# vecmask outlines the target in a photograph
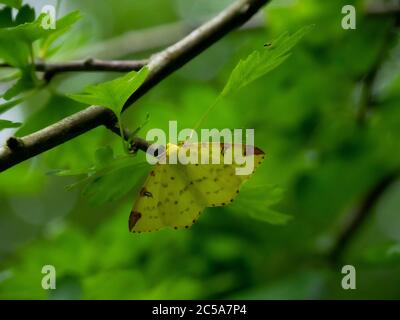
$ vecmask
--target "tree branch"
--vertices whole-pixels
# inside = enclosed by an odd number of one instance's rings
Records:
[[[44,72],[43,78],[48,82],[57,74],[66,72],[97,71],[129,72],[134,70],[138,71],[139,70],[148,63],[148,60],[111,60],[109,61],[93,59],[92,58],[80,61],[73,61],[62,63],[51,63],[47,64],[43,62],[38,62],[36,65],[36,70]]]
[[[107,127],[116,134],[120,135],[120,130],[114,125],[117,118],[112,110],[105,108],[96,106],[92,106],[82,111],[77,113],[34,133],[21,138],[11,137],[7,140],[6,145],[0,148],[0,172],[8,168],[9,164],[17,160],[21,162],[61,144],[83,133],[102,125]],[[138,150],[147,151],[149,144],[144,140],[140,138],[135,138],[133,150]],[[128,137],[130,133],[126,132],[124,138]]]
[[[231,31],[245,23],[264,5],[270,0],[238,0],[215,17],[192,32],[180,41],[151,57],[148,64],[150,71],[148,78],[143,84],[128,100],[123,109],[125,110],[134,102],[169,75],[198,55]],[[5,170],[23,161],[57,146],[103,124],[109,128],[115,127],[116,120],[114,115],[106,108],[92,106],[37,132],[22,138],[10,138],[20,140],[15,150],[8,145],[0,149],[0,172]]]
[[[30,158],[78,136],[83,133],[99,126],[108,124],[112,125],[115,117],[114,113],[109,109],[92,106],[41,130],[22,138],[18,138],[12,137],[7,140],[7,145],[0,148],[0,171],[3,171],[12,165]]]
[[[133,93],[124,106],[123,111],[127,109],[130,105],[136,101],[148,91],[166,77],[184,65],[200,53],[219,40],[232,30],[242,25],[247,21],[265,4],[270,0],[239,0],[208,22],[204,24],[184,38],[175,44],[155,55],[150,59],[149,66],[151,73],[145,82],[138,90]]]
[[[329,257],[332,262],[339,262],[343,255],[346,251],[352,238],[356,236],[367,218],[381,197],[390,186],[399,178],[399,171],[394,171],[382,177],[363,198],[358,208],[343,227],[338,236],[334,246],[330,252]]]
[[[73,61],[54,63],[47,63],[43,61],[39,61],[34,64],[36,71],[42,72],[44,73],[43,78],[48,82],[56,75],[60,73],[69,72],[103,71],[122,72],[127,72],[135,70],[139,70],[148,63],[148,60],[101,60],[89,58],[85,60]],[[6,63],[0,63],[0,68],[11,68],[13,67]]]
[[[363,198],[355,212],[351,215],[341,229],[329,254],[330,261],[335,263],[339,262],[346,251],[351,241],[358,233],[360,229],[385,191],[390,187],[393,182],[399,178],[400,174],[400,170],[394,170],[380,179]],[[389,27],[385,34],[385,38],[379,51],[376,59],[369,71],[365,76],[363,80],[363,85],[359,111],[357,115],[357,121],[359,125],[364,126],[366,119],[366,115],[369,110],[374,107],[375,103],[373,96],[373,88],[377,75],[389,54],[391,43],[397,37],[396,29],[397,21],[399,17],[399,11],[386,7],[385,10],[380,10],[379,14],[370,7],[366,12],[374,17],[382,18],[381,13],[388,15],[392,18],[394,18],[393,25]]]

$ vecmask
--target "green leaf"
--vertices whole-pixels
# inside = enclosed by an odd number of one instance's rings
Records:
[[[20,8],[22,4],[22,0],[0,0],[0,4],[5,4],[7,6],[12,7],[18,9]]]
[[[34,21],[35,19],[35,9],[28,5],[24,5],[19,11],[17,15],[15,20],[15,24],[18,25],[26,23],[30,23]]]
[[[7,111],[17,105],[24,101],[27,97],[27,94],[26,96],[9,101],[8,101],[4,103],[0,104],[0,114],[1,114]]]
[[[112,149],[109,146],[101,148],[96,151],[96,163],[88,168],[84,169],[61,170],[57,170],[48,173],[62,177],[71,176],[82,176],[75,184],[67,186],[67,189],[73,189],[78,187],[82,187],[81,195],[86,198],[90,202],[96,204],[100,204],[117,200],[123,196],[135,187],[138,187],[147,175],[149,167],[148,162],[138,162],[131,156],[126,156],[114,158]]]
[[[5,7],[0,10],[0,28],[5,28],[14,27],[14,26],[32,22],[35,20],[35,9],[28,5],[24,5],[23,7],[19,9],[18,13],[15,18],[15,22],[13,19],[12,12],[12,8],[10,7]]]
[[[0,39],[7,40],[20,41],[27,44],[31,44],[35,41],[47,35],[56,32],[52,29],[46,29],[42,27],[42,22],[47,18],[47,14],[42,13],[36,20],[32,22],[22,24],[12,27],[0,29]]]
[[[56,30],[52,33],[48,35],[41,40],[40,49],[40,55],[43,59],[43,57],[48,57],[56,52],[62,46],[53,47],[52,49],[53,44],[77,22],[82,17],[80,11],[74,11],[59,19],[56,23]]]
[[[245,213],[255,219],[273,224],[277,224],[280,225],[285,224],[292,218],[291,216],[277,211],[270,207],[281,201],[283,197],[283,191],[281,188],[269,185],[249,186],[247,183],[241,190],[237,198],[228,209],[242,214]]]
[[[290,221],[292,218],[292,216],[283,213],[270,209],[258,210],[256,209],[249,212],[249,216],[255,219],[276,225],[283,225]]]
[[[97,163],[101,165],[106,165],[112,162],[114,158],[113,149],[109,146],[104,146],[106,147],[102,147],[96,150],[95,155]]]
[[[145,121],[138,126],[130,135],[128,139],[129,142],[133,142],[134,139],[143,128],[145,126],[148,124],[150,118],[150,114],[148,113],[147,112]]]
[[[70,98],[83,103],[91,105],[97,105],[106,107],[114,111],[118,117],[121,112],[122,108],[132,93],[138,89],[145,80],[149,71],[147,67],[143,67],[139,72],[132,71],[123,76],[110,81],[94,85],[87,86],[82,94],[72,94],[68,95]]]
[[[207,109],[203,115],[194,126],[194,130],[198,129],[202,123],[220,101],[223,98],[241,89],[277,67],[285,61],[290,56],[290,51],[313,26],[307,26],[309,27],[304,27],[291,36],[286,33],[282,34],[279,38],[275,40],[266,48],[261,51],[254,51],[245,59],[239,62],[232,72],[224,88],[215,101]]]
[[[25,22],[31,20],[34,15],[33,9],[28,6],[24,6],[17,17],[17,21],[26,23],[21,24],[15,27],[11,27],[0,29],[0,58],[6,62],[22,71],[20,80],[15,83],[3,96],[7,100],[12,98],[23,92],[39,86],[40,82],[37,78],[32,65],[33,58],[33,43],[38,40],[44,38],[51,42],[55,39],[50,37],[55,34],[60,34],[66,30],[80,17],[79,12],[75,11],[62,18],[57,21],[57,29],[47,29],[42,27],[44,19],[48,18],[47,14],[42,14],[33,22]]]
[[[30,72],[24,72],[21,78],[16,81],[14,85],[7,90],[4,94],[4,100],[8,100],[18,95],[23,92],[30,90],[36,87],[38,82],[38,81],[35,77],[30,75]]]
[[[9,7],[5,7],[0,10],[0,28],[10,27],[13,26],[12,9]]]
[[[95,177],[91,177],[82,190],[82,196],[86,198],[90,203],[101,204],[118,200],[129,192],[134,188],[139,188],[147,173],[146,169],[149,165],[146,162],[142,163],[135,163],[127,167],[117,168],[102,175],[96,175]]]
[[[245,59],[240,61],[231,74],[226,85],[222,91],[221,96],[225,96],[241,89],[277,67],[289,57],[291,49],[299,42],[301,38],[311,30],[312,26],[304,27],[292,35],[286,33],[282,34],[279,38],[272,42],[270,46],[261,51],[257,50],[252,53]]]
[[[16,71],[12,70],[8,72],[6,71],[5,70],[4,74],[0,75],[0,83],[4,83],[9,82],[15,80],[19,78],[21,74],[22,73],[18,70]]]
[[[106,107],[114,111],[118,119],[120,131],[120,136],[123,137],[123,128],[120,115],[123,107],[130,95],[140,87],[147,77],[149,70],[147,67],[143,67],[139,72],[132,71],[123,76],[110,81],[94,85],[87,86],[82,94],[75,94],[67,95],[72,99],[90,105],[97,105]],[[128,145],[122,137],[122,142],[124,150],[128,153]]]
[[[30,46],[26,43],[22,41],[18,41],[16,38],[13,42],[11,39],[3,38],[2,39],[0,35],[0,58],[4,61],[17,68],[26,70],[30,63]]]
[[[59,34],[69,28],[80,16],[79,12],[75,11],[56,21],[57,27],[56,29],[47,28],[49,29],[43,28],[42,24],[48,17],[48,15],[44,13],[39,16],[35,21],[26,23],[13,27],[4,28],[0,29],[0,58],[18,68],[25,68],[31,63],[32,43],[43,38],[48,38],[54,34]],[[23,15],[24,19],[29,19],[28,15],[33,14],[28,12],[29,9],[26,9],[26,13]]]
[[[4,129],[11,128],[17,128],[21,126],[21,123],[14,122],[7,120],[0,119],[0,131]]]

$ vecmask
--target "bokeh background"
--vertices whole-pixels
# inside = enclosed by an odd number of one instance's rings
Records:
[[[396,299],[400,297],[400,183],[396,176],[400,158],[400,50],[395,14],[380,14],[378,10],[397,1],[356,1],[283,0],[273,1],[243,28],[230,34],[152,90],[124,115],[124,124],[133,130],[150,118],[140,132],[143,136],[149,128],[167,128],[168,120],[177,120],[181,128],[193,126],[222,89],[230,73],[239,60],[286,31],[294,32],[310,24],[317,25],[293,50],[291,57],[276,69],[217,106],[202,126],[208,128],[254,128],[256,143],[268,156],[250,183],[269,185],[264,194],[258,194],[246,210],[233,210],[229,207],[208,209],[190,230],[177,231],[168,229],[148,234],[128,233],[127,220],[138,189],[138,182],[147,171],[125,170],[93,183],[68,190],[66,186],[79,181],[80,177],[60,177],[50,174],[53,170],[86,168],[93,165],[97,148],[108,146],[117,154],[123,154],[119,138],[103,128],[99,128],[0,174],[0,299],[198,299],[203,298],[278,299],[353,299],[357,298]],[[90,57],[109,59],[143,58],[174,42],[233,1],[210,0],[84,1],[61,1],[60,16],[79,8],[84,17],[64,38],[62,48],[51,60],[59,61]],[[119,74],[105,73],[76,73],[58,76],[45,88],[21,105],[1,117],[25,123],[15,134],[22,135],[35,131],[85,107],[67,98],[65,94],[82,90],[85,85],[111,79]],[[392,182],[376,198],[359,227],[352,232],[344,245],[337,242],[340,236],[379,183],[389,175]],[[42,266],[55,265],[57,273],[57,290],[46,291],[41,288]],[[341,9],[347,3],[357,7],[357,30],[343,30]],[[343,290],[341,268],[347,264],[355,265],[357,273],[357,290]],[[56,1],[28,1],[39,11],[45,5]],[[0,131],[1,143],[16,130]],[[1,83],[2,92],[9,86]]]

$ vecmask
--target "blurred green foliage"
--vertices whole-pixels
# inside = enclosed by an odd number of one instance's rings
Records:
[[[257,26],[232,33],[153,89],[124,114],[124,127],[132,130],[141,126],[149,114],[150,118],[139,134],[155,127],[168,130],[168,120],[178,120],[179,129],[194,126],[221,91],[238,62],[286,32],[293,34],[305,25],[315,25],[280,66],[234,94],[220,101],[201,126],[207,128],[255,128],[256,145],[265,151],[267,158],[238,198],[237,206],[207,209],[191,229],[182,231],[168,230],[147,234],[129,234],[128,217],[142,180],[149,168],[141,165],[145,156],[141,153],[127,163],[119,138],[104,128],[94,130],[0,174],[0,298],[53,299],[191,299],[202,298],[309,299],[400,298],[400,254],[399,183],[393,184],[380,200],[358,233],[353,236],[340,265],[331,262],[328,256],[343,225],[368,191],[385,175],[398,167],[400,160],[400,79],[399,75],[400,49],[394,19],[366,14],[366,1],[275,0],[263,10]],[[189,26],[222,9],[214,0],[193,0],[193,7],[180,0],[117,1],[97,2],[72,0],[63,2],[61,16],[79,9],[84,17],[63,36],[59,49],[52,54],[51,60],[68,59],[68,54],[134,30],[181,21]],[[16,136],[29,134],[86,107],[66,97],[65,93],[80,92],[87,85],[113,79],[118,75],[107,73],[77,73],[58,76],[7,113],[13,123],[23,123]],[[343,290],[340,285],[342,264],[353,264],[357,271],[357,290]],[[52,264],[57,269],[57,291],[46,291],[41,288],[42,266]],[[357,7],[357,30],[342,30],[342,6],[350,3]],[[377,77],[368,89],[364,80],[374,69]],[[148,56],[148,51],[122,57],[127,59]],[[106,163],[120,158],[121,166],[108,168]],[[56,169],[64,169],[64,177],[48,175]],[[0,78],[14,79],[7,70],[0,70]],[[13,82],[0,83],[3,93]],[[83,176],[92,187],[80,183]],[[0,1],[12,3],[19,8],[19,1]],[[371,94],[366,100],[364,93],[367,88]],[[67,191],[66,186],[74,185],[78,186]],[[70,173],[84,173],[76,178]],[[389,53],[382,57],[384,48]]]

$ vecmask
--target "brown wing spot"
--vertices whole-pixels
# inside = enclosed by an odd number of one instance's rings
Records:
[[[264,155],[265,153],[260,149],[258,147],[254,147],[254,155]]]
[[[171,180],[175,180],[175,177],[171,176],[170,178]]]
[[[176,226],[174,226],[174,229],[177,230],[179,228]]]
[[[132,230],[138,221],[141,217],[142,216],[141,213],[133,211],[132,211],[129,218],[129,230],[132,231]]]
[[[223,206],[225,206],[225,203],[220,204]]]
[[[184,227],[187,229],[190,227],[187,225]]]
[[[155,172],[153,171],[151,171],[150,174],[151,176],[155,176]]]
[[[142,197],[146,196],[147,197],[153,197],[152,193],[147,190],[146,188],[142,188],[140,192],[140,196]]]

